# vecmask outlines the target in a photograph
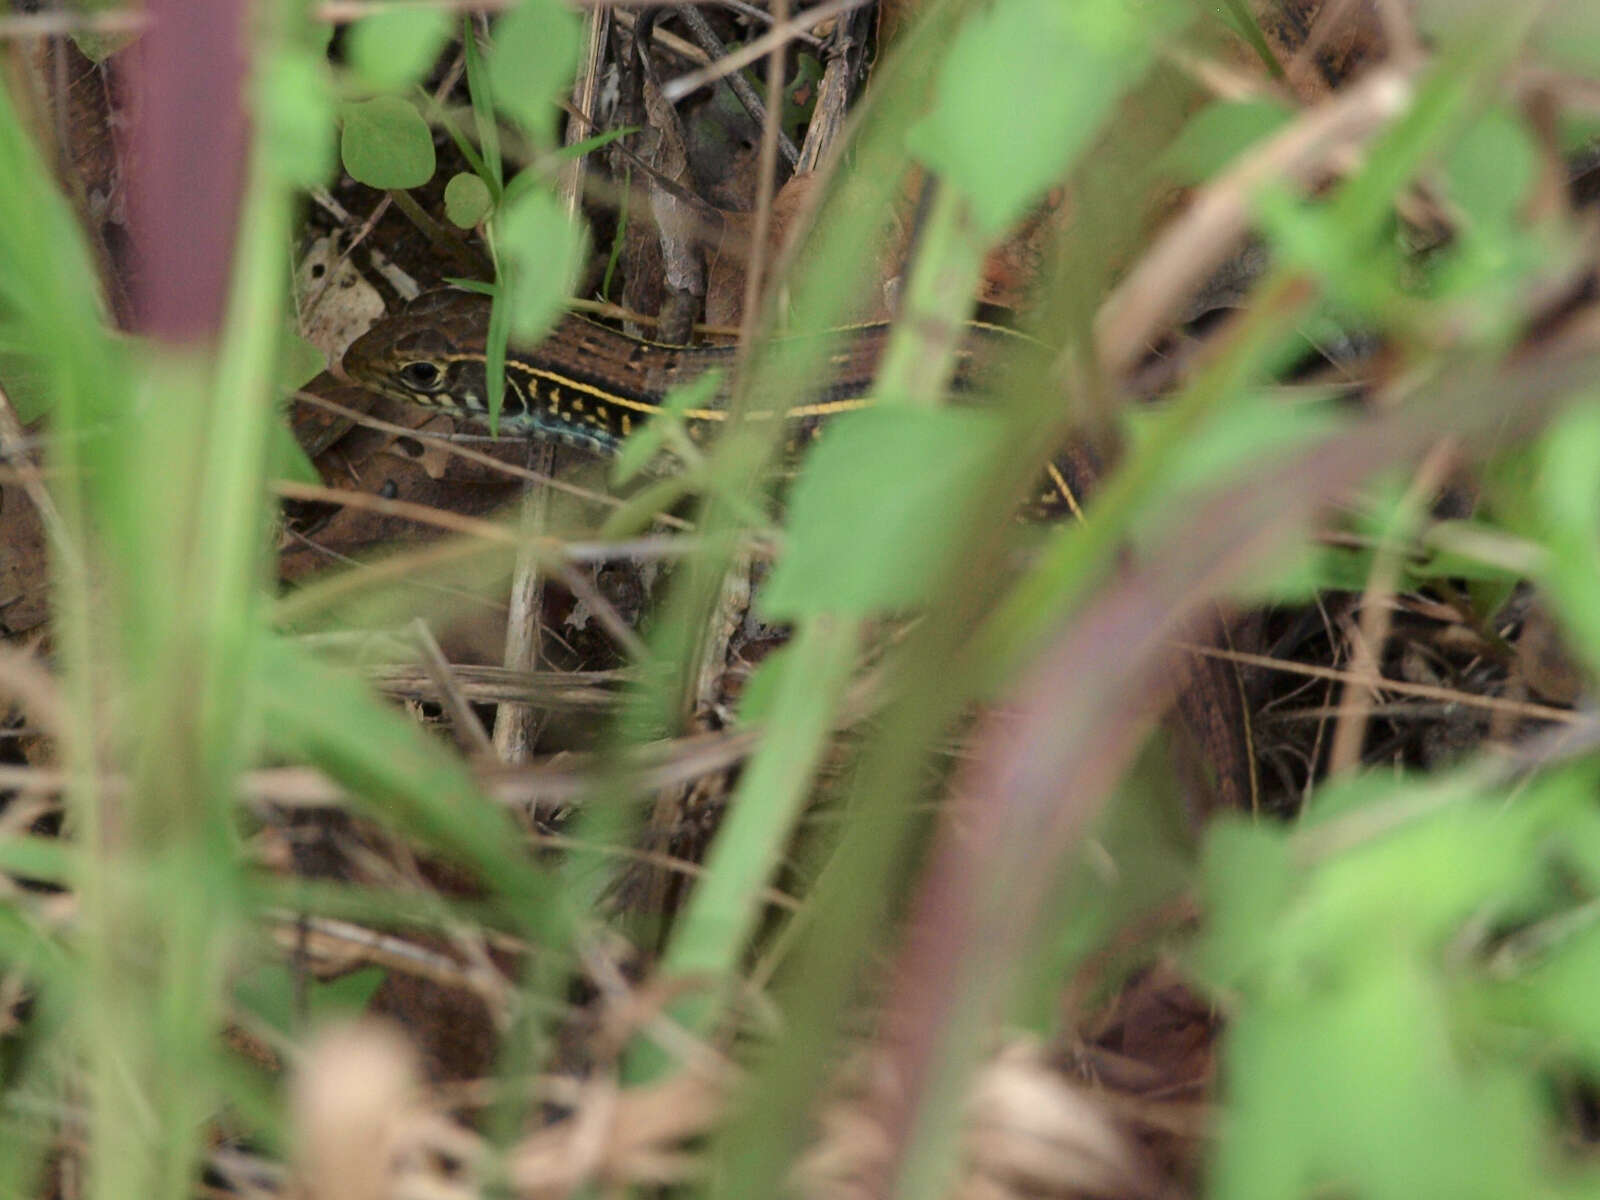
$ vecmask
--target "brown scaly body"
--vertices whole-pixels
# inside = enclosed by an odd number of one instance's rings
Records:
[[[567,314],[537,346],[508,352],[501,427],[511,432],[550,439],[602,453],[614,453],[625,438],[662,409],[668,391],[732,363],[732,346],[679,347],[635,338],[575,314]],[[467,291],[428,292],[357,340],[344,355],[344,372],[354,381],[396,399],[480,420],[487,417],[486,344],[490,301]],[[793,442],[802,446],[829,417],[865,405],[889,327],[884,324],[866,324],[837,330],[828,360],[829,374],[801,404],[785,413]],[[958,386],[966,382],[991,346],[1027,340],[998,326],[973,324],[958,367]],[[699,439],[727,418],[725,391],[708,405],[682,414],[691,434]]]

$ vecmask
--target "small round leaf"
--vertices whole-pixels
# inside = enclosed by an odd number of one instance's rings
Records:
[[[456,173],[448,182],[444,192],[445,211],[449,220],[460,228],[467,229],[476,226],[488,213],[492,205],[492,198],[489,188],[479,176],[469,172]]]
[[[410,188],[426,182],[434,172],[436,162],[432,136],[426,123],[413,105],[399,97],[386,96],[347,105],[342,108],[343,124],[341,154],[347,173],[360,182],[379,189]]]
[[[348,60],[362,80],[378,91],[398,91],[420,81],[437,60],[454,27],[451,15],[441,9],[429,7],[401,7],[387,9],[358,21],[351,27],[345,44]]]

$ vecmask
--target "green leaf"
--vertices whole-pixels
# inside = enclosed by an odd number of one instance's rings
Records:
[[[1062,861],[1049,916],[1039,923],[1038,948],[1032,952],[1006,1023],[1031,1030],[1043,1038],[1068,1032],[1062,1023],[1074,1019],[1062,1006],[1060,980],[1074,977],[1092,953],[1105,967],[1100,979],[1122,978],[1148,963],[1148,943],[1120,938],[1115,933],[1197,886],[1198,847],[1192,833],[1192,815],[1184,806],[1189,791],[1174,772],[1174,756],[1162,739],[1155,739],[1137,757],[1082,842],[1079,852]]]
[[[342,106],[343,126],[341,153],[345,168],[353,178],[372,187],[386,190],[420,186],[431,177],[435,168],[435,155],[431,133],[421,115],[411,103],[398,97],[387,96]]]
[[[1538,154],[1523,124],[1503,108],[1487,112],[1465,130],[1445,158],[1450,195],[1476,225],[1494,228],[1512,225],[1538,170]]]
[[[1230,1131],[1221,1144],[1213,1191],[1232,1196],[1306,1195],[1320,1182],[1339,1181],[1334,1190],[1370,1197],[1545,1195],[1533,1092],[1515,1079],[1526,1070],[1527,1033],[1486,1021],[1485,972],[1473,949],[1526,913],[1572,893],[1565,884],[1551,889],[1545,848],[1557,821],[1587,801],[1553,792],[1508,806],[1501,795],[1477,793],[1466,774],[1429,785],[1374,774],[1326,789],[1297,833],[1233,823],[1215,829],[1208,848],[1206,970],[1226,990],[1231,1011],[1226,1053]]]
[[[325,357],[320,349],[298,333],[291,320],[286,326],[283,346],[280,351],[279,378],[282,386],[290,390],[302,387],[327,367]]]
[[[771,715],[778,701],[784,681],[784,673],[789,670],[793,655],[789,646],[783,646],[766,656],[747,679],[740,693],[738,709],[740,725],[760,723]]]
[[[1235,32],[1246,40],[1272,78],[1281,81],[1284,77],[1283,69],[1266,38],[1256,17],[1244,0],[1223,0],[1222,4],[1214,7],[1218,10],[1216,15]]]
[[[1199,962],[1213,987],[1229,991],[1257,970],[1269,952],[1268,933],[1293,894],[1294,871],[1286,852],[1283,835],[1275,829],[1247,823],[1241,818],[1231,817],[1217,821],[1208,832],[1202,858],[1202,875],[1208,901],[1206,934],[1199,948]]]
[[[485,181],[495,193],[496,202],[500,199],[504,178],[499,129],[494,116],[492,91],[486,66],[471,15],[462,14],[462,42],[473,122],[481,149],[481,167]]]
[[[1582,655],[1591,671],[1600,670],[1600,607],[1594,600],[1600,593],[1600,473],[1594,469],[1600,450],[1600,403],[1593,399],[1570,408],[1551,426],[1540,443],[1540,467],[1532,486],[1543,540],[1551,555],[1541,579],[1549,601],[1573,640],[1573,649]]]
[[[8,332],[0,332],[0,385],[4,386],[6,394],[22,423],[27,425],[50,410],[49,374],[33,354],[22,348]]]
[[[308,188],[325,185],[334,174],[337,163],[334,135],[334,98],[326,62],[308,51],[286,50],[267,58],[255,87],[256,105],[264,153],[276,174],[294,187]]]
[[[1177,184],[1192,185],[1208,179],[1243,151],[1281,128],[1294,114],[1289,106],[1270,98],[1258,98],[1240,102],[1212,104],[1191,119],[1158,160],[1159,168],[1172,176]]]
[[[453,288],[495,298],[498,293],[494,284],[475,279],[447,276],[444,282]]]
[[[1187,435],[1184,454],[1154,483],[1146,503],[1147,516],[1139,525],[1141,533],[1148,533],[1153,523],[1187,513],[1186,501],[1199,493],[1248,476],[1265,462],[1332,435],[1347,423],[1347,415],[1338,409],[1332,391],[1253,389],[1237,392],[1202,425]],[[1131,446],[1149,444],[1172,415],[1157,407],[1132,408],[1125,424]]]
[[[1509,582],[1539,574],[1548,560],[1544,548],[1529,540],[1480,520],[1446,520],[1435,523],[1422,533],[1420,540],[1424,548],[1430,552],[1427,560],[1408,566],[1408,578],[1419,580],[1454,578],[1483,582],[1496,580]]]
[[[608,130],[563,147],[553,153],[557,160],[567,160],[580,158],[613,142],[640,132],[643,126],[630,125]]]
[[[1262,229],[1285,265],[1308,273],[1324,285],[1337,307],[1359,316],[1375,315],[1385,321],[1404,304],[1405,298],[1399,289],[1400,265],[1394,242],[1375,240],[1370,231],[1348,220],[1326,204],[1305,203],[1282,187],[1268,186],[1256,197]]]
[[[760,598],[764,616],[784,620],[822,613],[861,615],[907,609],[921,603],[947,565],[958,523],[972,503],[1001,440],[1002,428],[993,415],[965,409],[934,409],[885,403],[836,418],[809,458],[791,499],[790,535],[787,548]]]
[[[269,477],[320,486],[323,480],[286,423],[280,421],[274,423],[269,433],[271,444],[269,448]]]
[[[747,956],[751,938],[769,905],[763,894],[794,835],[795,825],[813,795],[812,781],[826,754],[830,733],[855,663],[860,629],[852,622],[823,618],[800,625],[769,690],[768,733],[745,767],[705,862],[704,873],[674,928],[660,968],[667,978],[733,979]],[[697,1034],[708,1033],[718,1008],[705,991],[688,994],[670,1010],[675,1019]],[[632,1064],[630,1075],[647,1077],[674,1064],[672,1055],[652,1046]]]
[[[444,9],[425,6],[390,7],[357,21],[349,30],[345,44],[348,60],[364,82],[377,91],[397,91],[421,81],[436,61],[452,31],[453,19]]]
[[[516,340],[531,341],[543,336],[566,305],[584,253],[586,239],[583,230],[572,223],[560,202],[540,185],[508,188],[506,201],[494,224],[503,265],[504,299],[510,302],[511,333]]]
[[[0,869],[12,876],[68,887],[76,882],[73,877],[75,872],[82,873],[81,848],[65,846],[58,838],[27,835],[12,835],[0,842]]]
[[[71,39],[83,55],[93,63],[100,64],[135,41],[137,35],[130,32],[103,33],[87,30],[79,30],[70,34]]]
[[[636,490],[604,520],[598,535],[603,540],[618,540],[631,537],[649,528],[660,514],[669,512],[696,491],[696,480],[685,473],[674,473],[655,480]]]
[[[1548,65],[1589,77],[1600,65],[1600,21],[1591,5],[1567,3],[1541,6],[1543,10],[1533,30],[1533,42]]]
[[[1600,137],[1600,115],[1590,112],[1572,109],[1565,109],[1556,115],[1555,148],[1563,157],[1576,156],[1582,164],[1583,174],[1588,175],[1594,170],[1593,157],[1597,141]]]
[[[1508,989],[1510,1000],[1524,1020],[1551,1027],[1591,1074],[1600,1071],[1600,1005],[1595,1004],[1595,990],[1600,981],[1600,929],[1592,926],[1559,944],[1546,960]]]
[[[1069,5],[1053,0],[1001,0],[963,27],[940,70],[934,109],[907,133],[911,152],[968,196],[982,231],[994,235],[1022,216],[1084,151],[1146,66],[1161,26],[1171,20],[1166,3],[1125,4],[1125,0],[1083,0]],[[997,96],[1026,98],[997,111]]]
[[[1276,605],[1308,605],[1314,603],[1319,594],[1328,591],[1361,592],[1370,580],[1372,563],[1371,552],[1342,547],[1320,546],[1305,538],[1295,551],[1272,569],[1242,583],[1230,593],[1250,608]]]
[[[478,175],[468,172],[459,172],[450,178],[444,192],[445,209],[448,220],[462,229],[473,228],[485,218],[492,206],[492,197],[489,187]]]
[[[581,45],[581,20],[559,0],[525,0],[495,25],[493,46],[486,60],[496,107],[522,124],[534,139],[547,143],[554,142],[555,97],[570,83]]]

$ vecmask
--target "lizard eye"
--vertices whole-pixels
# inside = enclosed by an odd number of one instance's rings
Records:
[[[419,360],[406,363],[399,368],[399,376],[406,385],[420,391],[430,392],[436,390],[443,383],[443,373],[436,363],[424,360]]]

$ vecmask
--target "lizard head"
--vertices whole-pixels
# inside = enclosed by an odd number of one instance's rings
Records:
[[[402,402],[467,413],[481,412],[487,407],[483,348],[490,309],[490,299],[474,293],[444,290],[424,293],[394,316],[381,320],[345,350],[342,370],[353,382]]]

